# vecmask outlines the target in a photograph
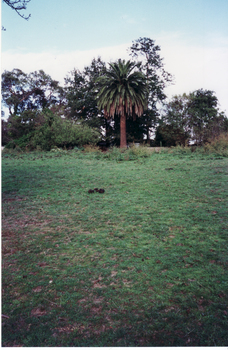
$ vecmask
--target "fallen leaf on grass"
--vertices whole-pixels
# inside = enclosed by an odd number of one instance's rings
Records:
[[[167,283],[167,286],[171,288],[175,285],[171,283]]]
[[[31,316],[35,317],[39,317],[47,314],[46,310],[42,307],[39,308],[33,309],[31,312]]]
[[[42,288],[43,287],[39,286],[33,289],[31,290],[34,292],[41,292]]]
[[[85,299],[81,299],[77,301],[80,303],[82,303],[87,301],[87,299],[83,298]]]
[[[97,298],[93,300],[94,305],[95,304],[99,304],[102,303],[102,302],[104,298],[102,297],[98,298]]]
[[[111,277],[112,277],[116,276],[118,272],[116,271],[112,271],[111,273]]]
[[[93,286],[93,288],[106,288],[106,285],[102,285],[98,283],[95,283]]]
[[[123,282],[126,287],[130,287],[131,283],[131,282],[125,279],[124,278]]]
[[[46,267],[48,264],[46,262],[43,262],[36,264],[40,267]]]
[[[68,325],[63,327],[59,327],[54,329],[55,330],[59,333],[64,333],[68,334],[76,330],[76,329],[80,331],[83,331],[85,328],[85,326],[81,325],[73,324],[75,325]],[[57,337],[57,333],[55,333],[54,332],[53,337]]]
[[[169,307],[165,309],[164,310],[165,313],[167,313],[173,310],[175,310],[175,307],[169,306],[171,307]]]
[[[194,265],[192,264],[187,264],[186,263],[185,268],[192,267]]]
[[[110,286],[117,286],[119,284],[112,282],[111,281]]]
[[[101,281],[102,279],[101,275],[100,277],[99,275],[98,279],[92,281],[93,285],[94,284]]]
[[[222,293],[221,293],[217,295],[221,298],[224,298],[226,296]]]
[[[98,313],[102,310],[102,306],[98,306],[100,307],[93,307],[89,310],[92,310],[90,311],[94,313]]]

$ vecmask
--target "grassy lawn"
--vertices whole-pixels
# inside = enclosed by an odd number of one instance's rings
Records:
[[[2,153],[2,295],[2,346],[84,346],[228,346],[228,276],[227,272],[228,262],[227,252],[228,206],[228,159],[214,155],[153,153],[146,157],[134,157],[131,153],[119,154],[115,159],[101,153],[59,152],[20,154]],[[105,188],[105,193],[88,193],[88,189]]]

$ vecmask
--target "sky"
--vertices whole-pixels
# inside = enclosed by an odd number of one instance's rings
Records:
[[[64,78],[74,69],[82,70],[86,65],[90,65],[92,59],[100,57],[106,62],[130,58],[127,50],[133,42],[141,37],[151,38],[161,49],[160,54],[163,59],[165,70],[174,76],[174,84],[166,88],[165,92],[169,101],[173,95],[187,93],[200,89],[213,90],[218,99],[220,110],[225,112],[228,117],[228,0],[63,0],[31,0],[23,14],[32,16],[27,22],[3,2],[1,8],[1,21],[6,30],[1,32],[1,72],[17,68],[27,73],[42,69],[54,79],[64,85]]]

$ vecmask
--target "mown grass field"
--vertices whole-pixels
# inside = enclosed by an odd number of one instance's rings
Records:
[[[9,346],[152,346],[228,346],[228,340],[228,268],[227,245],[228,219],[228,158],[194,153],[184,154],[153,153],[146,157],[137,157],[128,152],[117,154],[116,159],[100,153],[68,152],[31,153],[30,154],[3,153],[2,158],[2,314],[2,346]],[[88,193],[88,189],[105,188],[105,193]]]

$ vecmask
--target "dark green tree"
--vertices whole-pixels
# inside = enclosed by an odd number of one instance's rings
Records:
[[[161,141],[164,146],[173,146],[177,144],[185,145],[189,140],[200,145],[214,138],[218,137],[221,132],[226,132],[227,119],[224,112],[220,112],[218,106],[218,100],[213,91],[200,89],[188,94],[186,94],[175,96],[165,106],[163,110],[163,114],[156,131],[155,141],[157,146]]]
[[[104,73],[106,69],[105,64],[100,57],[97,59],[93,59],[90,66],[85,67],[81,73],[79,70],[73,70],[70,75],[65,78],[65,89],[66,91],[67,103],[65,112],[66,118],[74,120],[82,124],[86,124],[92,127],[100,128],[105,126],[104,118],[97,107],[96,94],[94,90],[97,78]]]
[[[63,106],[65,102],[64,90],[59,85],[57,81],[52,80],[50,76],[46,74],[42,70],[28,74],[26,74],[22,71],[18,69],[14,69],[13,71],[5,71],[2,75],[2,99],[4,107],[8,107],[9,115],[6,127],[8,131],[8,136],[13,139],[19,138],[32,132],[43,122],[39,112],[47,108],[52,109],[57,114],[61,115],[63,112]]]
[[[177,95],[172,98],[171,101],[166,104],[163,109],[163,114],[158,126],[156,130],[155,142],[158,147],[162,141],[163,146],[175,146],[176,144],[185,145],[191,137],[191,129],[189,123],[188,108],[190,97],[185,94],[181,95]]]
[[[146,77],[148,87],[147,100],[147,107],[144,112],[141,118],[141,121],[144,126],[144,128],[147,138],[147,142],[150,143],[150,134],[152,130],[156,125],[157,118],[159,114],[158,111],[158,105],[162,103],[165,100],[166,96],[164,92],[165,87],[172,82],[172,75],[165,71],[164,67],[163,58],[161,58],[159,51],[161,50],[159,46],[155,45],[155,41],[146,37],[144,37],[132,42],[133,43],[129,50],[131,57],[135,58],[142,62],[140,68]]]
[[[2,75],[2,99],[4,106],[8,108],[10,115],[19,115],[26,110],[40,110],[57,104],[62,105],[64,98],[63,89],[59,86],[58,82],[53,80],[49,75],[45,74],[43,70],[37,71],[27,74],[22,71],[18,69],[14,69],[11,71],[5,71]]]
[[[192,137],[196,142],[196,143],[200,145],[206,142],[211,138],[217,137],[219,133],[223,131],[224,122],[226,118],[224,113],[219,111],[218,104],[218,100],[213,91],[209,90],[198,89],[190,94],[189,98],[190,97],[188,105],[188,110],[189,126],[191,127]]]
[[[126,129],[126,119],[130,116],[134,118],[142,115],[145,107],[146,101],[147,87],[145,75],[139,71],[139,64],[132,62],[119,59],[117,62],[109,64],[109,69],[107,69],[105,74],[97,79],[98,86],[96,87],[98,100],[98,108],[104,111],[104,116],[107,118],[114,118],[116,114],[120,119],[120,148],[127,148]]]
[[[155,138],[155,146],[160,146],[169,147],[179,145],[185,145],[188,141],[188,137],[189,135],[181,128],[176,124],[166,124],[162,119],[156,129]]]

